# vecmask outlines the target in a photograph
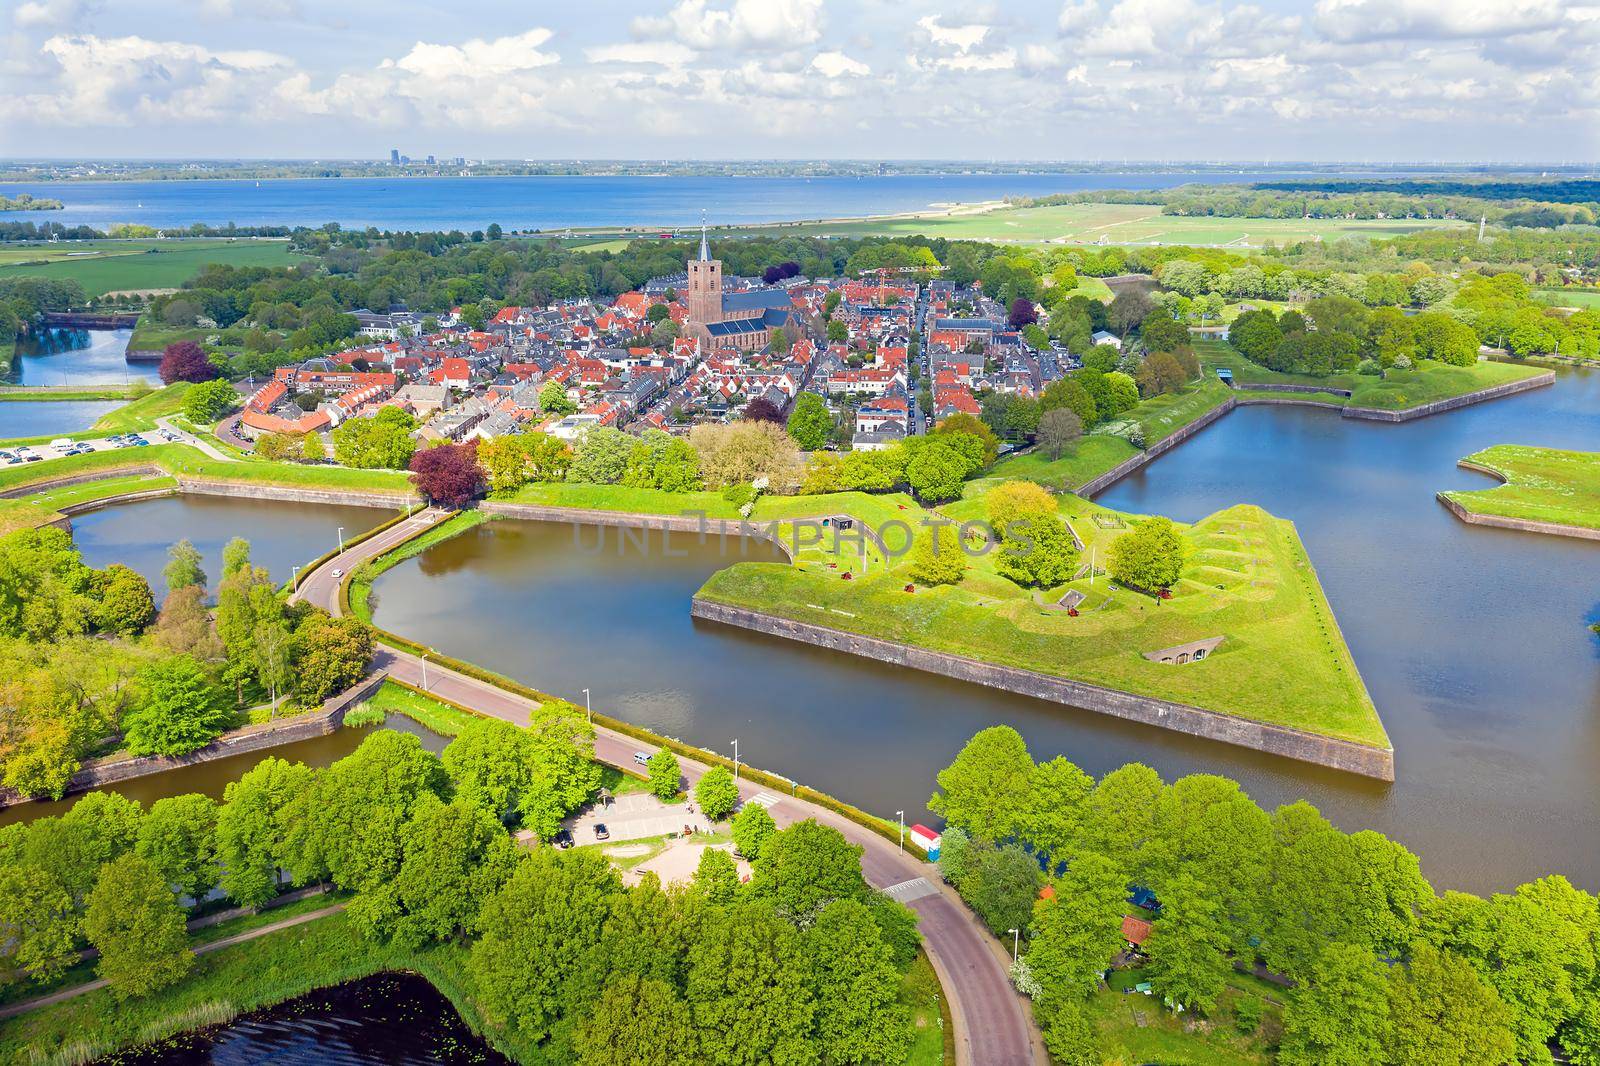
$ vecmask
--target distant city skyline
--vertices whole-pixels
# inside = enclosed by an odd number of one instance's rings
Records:
[[[430,5],[353,0],[333,14],[299,0],[25,0],[0,17],[5,64],[0,73],[0,154],[16,157],[388,159],[392,148],[415,159],[834,159],[1524,162],[1600,159],[1600,4],[1537,0],[1051,0],[959,5],[826,0],[599,0],[580,9],[508,11],[485,0],[460,0],[443,20]]]

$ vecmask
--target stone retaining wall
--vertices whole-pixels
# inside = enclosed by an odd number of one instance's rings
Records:
[[[1435,497],[1463,523],[1511,530],[1592,540],[1600,540],[1600,530],[1563,524],[1476,512],[1469,510],[1444,492],[1438,492]],[[1461,463],[1473,469],[1484,469],[1471,464]]]
[[[1314,385],[1278,383],[1236,383],[1232,386],[1236,391],[1247,392],[1317,393],[1323,393],[1348,397],[1353,395],[1352,390],[1347,390]]]
[[[57,510],[64,516],[71,516],[118,504],[165,497],[177,494],[178,490],[172,487],[164,487],[121,494],[64,506]]]
[[[1396,411],[1371,408],[1346,406],[1343,411],[1344,417],[1358,419],[1398,423],[1425,417],[1551,385],[1555,383],[1555,371],[1547,371],[1541,374],[1412,408]]]
[[[1148,448],[1087,482],[1077,490],[1076,494],[1085,498],[1091,498],[1161,455],[1187,440],[1234,409],[1239,401],[1231,396],[1220,405],[1199,418]]]
[[[1206,710],[1151,697],[1145,697],[1023,669],[995,664],[797,621],[695,597],[691,610],[693,616],[902,666],[1085,709],[1099,713],[1390,782],[1394,780],[1393,751]]]
[[[1341,412],[1346,409],[1346,405],[1332,401],[1312,400],[1280,396],[1261,395],[1257,396],[1241,395],[1236,400],[1236,406],[1291,406],[1307,408],[1317,408]]]
[[[326,489],[235,481],[202,479],[178,475],[178,483],[182,492],[203,495],[213,495],[239,498],[398,509],[417,504],[418,498],[411,493],[374,490]]]
[[[89,760],[70,780],[65,794],[81,793],[112,784],[188,766],[231,757],[333,733],[342,725],[345,713],[351,706],[369,697],[387,676],[387,671],[378,671],[345,692],[333,697],[317,710],[277,721],[246,726],[223,734],[207,746],[184,756],[143,756]],[[32,801],[28,798],[8,788],[0,788],[0,809]]]

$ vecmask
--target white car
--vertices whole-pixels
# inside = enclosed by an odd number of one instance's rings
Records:
[[[334,568],[331,572],[332,577],[336,579],[342,578],[344,571],[339,568]]]

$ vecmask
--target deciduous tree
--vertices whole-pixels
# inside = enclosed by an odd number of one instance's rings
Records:
[[[731,813],[738,804],[738,791],[732,772],[725,767],[713,766],[701,776],[694,789],[695,800],[702,811],[713,821],[719,821]]]
[[[1032,803],[1031,789],[1034,765],[1020,734],[1010,726],[992,726],[972,736],[950,765],[937,773],[938,789],[929,800],[929,809],[965,830],[980,843],[995,843],[1015,835]]]
[[[164,384],[170,385],[177,382],[205,382],[218,377],[221,372],[207,357],[203,349],[197,342],[186,340],[166,345],[158,369],[159,375]]]
[[[1133,528],[1116,539],[1109,550],[1111,574],[1120,582],[1134,588],[1149,591],[1164,589],[1176,583],[1182,571],[1185,554],[1184,539],[1169,519],[1157,516],[1135,524]]]
[[[220,875],[217,859],[217,803],[209,797],[197,792],[160,799],[155,802],[139,824],[135,852],[151,864],[167,883],[194,901],[199,902],[217,885]]]
[[[412,484],[423,497],[434,504],[454,508],[464,507],[484,491],[483,476],[477,462],[477,441],[458,445],[447,444],[423,449],[412,454],[409,465]]]
[[[202,666],[190,656],[177,655],[150,663],[139,671],[138,682],[142,695],[124,718],[125,747],[135,755],[181,755],[197,750],[212,741],[230,725],[231,716]]]
[[[653,754],[648,761],[647,768],[650,790],[659,798],[665,800],[673,798],[680,792],[681,772],[677,756],[668,749],[662,749]]]
[[[87,900],[84,921],[85,936],[100,952],[95,973],[106,981],[119,999],[146,995],[179,981],[193,965],[193,953],[189,950],[184,917],[170,888],[151,864],[134,854],[126,854],[106,864]]]

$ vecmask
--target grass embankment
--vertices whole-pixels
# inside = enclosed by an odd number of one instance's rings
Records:
[[[1064,449],[1059,459],[1050,460],[1043,452],[1036,450],[1000,461],[990,472],[990,477],[976,484],[980,493],[1000,480],[1022,478],[1065,491],[1073,491],[1139,453],[1137,449],[1121,437],[1102,432],[1085,435]],[[1231,391],[1209,372],[1203,371],[1201,379],[1188,385],[1180,392],[1145,399],[1119,417],[1117,422],[1138,422],[1143,426],[1147,447],[1153,446],[1224,404]]]
[[[993,554],[975,558],[964,580],[956,586],[902,590],[911,581],[908,565],[871,569],[847,583],[825,566],[742,562],[714,574],[698,593],[706,599],[861,634],[1071,679],[1376,746],[1386,746],[1386,736],[1293,525],[1252,506],[1235,506],[1185,528],[1192,554],[1168,602],[1115,587],[1104,575],[1092,581],[1085,566],[1072,582],[1035,594],[996,574]],[[1060,510],[1103,567],[1110,543],[1127,530],[1130,517],[1066,495],[1059,500]],[[1177,666],[1148,661],[1142,653],[1216,636],[1226,638],[1218,650],[1202,662]],[[959,520],[982,518],[986,512],[980,495],[943,507],[941,514]],[[1070,588],[1083,594],[1079,618],[1049,608]]]
[[[208,264],[221,263],[238,267],[286,267],[306,259],[290,251],[288,241],[258,238],[221,239],[214,238],[138,240],[99,240],[46,243],[16,243],[0,248],[0,278],[35,276],[80,282],[90,297],[112,292],[179,288]]]
[[[176,479],[169,476],[135,475],[112,477],[47,491],[34,495],[0,501],[0,535],[27,528],[34,528],[60,518],[62,509],[129,493],[177,488]]]
[[[442,736],[451,737],[457,736],[468,726],[483,719],[482,715],[422,693],[411,687],[390,680],[384,682],[374,694],[361,705],[384,714],[400,714]]]
[[[132,387],[126,386],[86,387],[80,386],[0,386],[0,402],[55,402],[78,401],[109,401],[131,399]]]
[[[1194,346],[1211,377],[1222,366],[1231,370],[1237,385],[1264,384],[1290,384],[1351,391],[1349,399],[1333,394],[1283,394],[1284,399],[1320,400],[1344,405],[1401,411],[1545,373],[1542,367],[1484,360],[1463,368],[1427,359],[1411,370],[1388,370],[1382,378],[1352,373],[1325,376],[1279,373],[1249,362],[1224,339],[1197,340]]]
[[[401,563],[488,520],[490,516],[480,511],[473,510],[460,512],[391,550],[359,566],[349,577],[349,602],[352,613],[369,622],[371,618],[370,600],[373,582],[384,573]]]
[[[1490,489],[1446,492],[1442,494],[1470,512],[1589,529],[1600,529],[1600,453],[1571,451],[1516,445],[1497,445],[1466,457],[1462,463],[1487,468],[1505,480],[1505,484]]]

